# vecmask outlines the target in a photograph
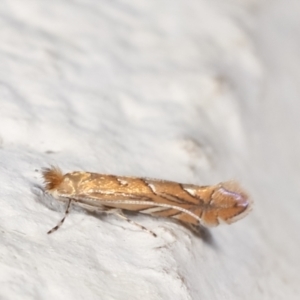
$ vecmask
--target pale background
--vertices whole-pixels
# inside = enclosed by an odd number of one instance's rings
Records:
[[[0,208],[0,299],[64,299],[144,300],[177,299],[217,299],[300,299],[300,150],[299,127],[300,87],[300,2],[296,0],[259,1],[217,0],[134,0],[128,1],[72,0],[9,0],[0,2]],[[188,183],[211,184],[232,178],[240,181],[255,201],[254,211],[246,218],[232,225],[210,230],[205,239],[194,236],[190,231],[175,222],[143,216],[133,218],[159,234],[157,239],[135,227],[112,216],[96,217],[74,209],[60,230],[49,236],[45,233],[55,225],[63,215],[64,207],[40,196],[41,177],[40,168],[57,163],[64,171],[83,170],[116,174],[155,177]]]

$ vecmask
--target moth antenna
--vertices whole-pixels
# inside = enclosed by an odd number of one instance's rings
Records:
[[[63,180],[64,176],[60,168],[56,166],[52,166],[49,168],[43,168],[42,171],[43,179],[44,177],[45,188],[47,191],[52,190],[56,188],[60,185]]]

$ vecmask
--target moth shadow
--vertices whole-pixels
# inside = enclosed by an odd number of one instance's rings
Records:
[[[189,230],[193,235],[194,236],[200,239],[205,243],[211,247],[215,249],[219,248],[210,230],[207,228],[201,225],[196,225],[188,224],[181,222],[180,223],[181,225]]]
[[[38,203],[41,204],[49,209],[53,211],[63,211],[66,204],[66,202],[64,201],[58,201],[50,195],[46,193],[45,192],[44,187],[38,184],[33,184],[31,187],[31,191],[34,196],[34,200]]]
[[[215,249],[219,248],[210,230],[207,228],[201,225],[195,225],[189,224],[175,220],[166,218],[166,222],[171,222],[178,225],[178,224],[184,227],[195,237],[202,240],[205,243],[211,247]],[[135,212],[124,210],[123,211],[129,218],[133,217],[134,218],[142,214]],[[158,218],[161,219],[165,219],[163,218]]]

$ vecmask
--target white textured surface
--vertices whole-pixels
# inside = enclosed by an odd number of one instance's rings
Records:
[[[300,147],[299,130],[300,66],[299,54],[300,42],[300,1],[243,1],[225,0],[204,1],[164,0],[106,1],[90,0],[82,1],[10,0],[2,2],[0,10],[0,178],[1,182],[0,197],[0,299],[117,299],[179,299],[288,299],[299,299],[300,289],[300,217]],[[173,222],[141,216],[133,218],[159,234],[156,238],[112,216],[97,217],[73,210],[61,229],[49,237],[46,233],[62,217],[64,208],[36,195],[36,186],[41,185],[40,168],[51,164],[60,165],[65,171],[84,170],[115,174],[154,177],[191,183],[206,184],[236,178],[250,191],[255,202],[255,210],[247,218],[233,225],[214,228],[208,241],[193,236],[188,230]]]

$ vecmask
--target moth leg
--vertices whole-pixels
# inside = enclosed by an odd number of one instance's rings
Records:
[[[66,218],[69,213],[70,208],[72,200],[70,199],[69,199],[66,210],[64,216],[61,220],[57,225],[47,232],[47,234],[50,234],[59,229],[59,228],[64,222]]]
[[[152,231],[148,229],[142,225],[133,221],[125,216],[123,212],[124,211],[117,209],[119,210],[114,210],[110,212],[114,214],[117,216],[122,219],[127,221],[127,222],[132,224],[138,227],[142,230],[147,232],[151,234],[152,236],[157,237],[157,235]]]

